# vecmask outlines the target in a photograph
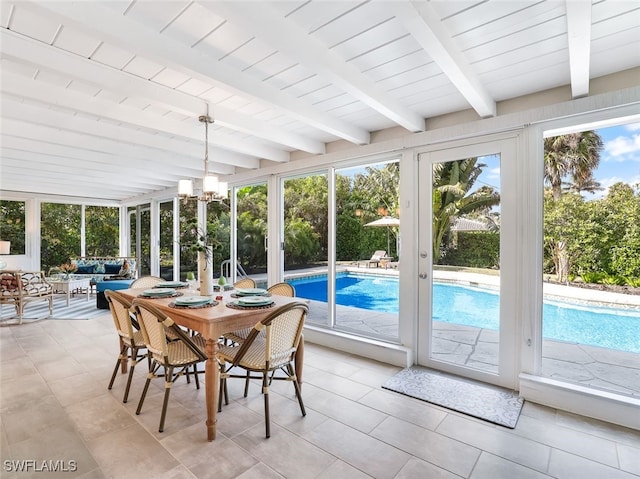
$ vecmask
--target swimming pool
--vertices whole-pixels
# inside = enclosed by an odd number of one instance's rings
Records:
[[[545,301],[543,305],[543,334],[545,338],[640,353],[640,311],[587,306],[557,301]],[[475,287],[435,282],[434,286],[433,299],[433,320],[497,330],[499,318],[499,297],[498,292]],[[399,288],[397,278],[347,273],[339,273],[336,282],[336,303],[341,305],[392,313],[398,313]],[[297,296],[318,301],[327,302],[327,275],[322,275],[301,279],[288,280],[296,289]]]

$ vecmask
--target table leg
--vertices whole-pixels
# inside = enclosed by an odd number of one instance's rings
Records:
[[[207,418],[206,422],[207,430],[207,437],[208,441],[213,441],[216,437],[216,429],[219,382],[219,368],[215,356],[217,349],[217,340],[207,339],[206,344],[206,351],[208,358],[205,364],[205,377],[206,399]]]
[[[86,290],[86,292],[87,302],[91,301],[90,300],[90,285],[87,285]]]
[[[299,383],[300,387],[302,387],[303,359],[304,361],[304,335],[301,335],[300,341],[294,357],[294,361],[295,373]]]
[[[66,305],[67,307],[70,306],[70,302],[71,288],[70,288],[68,283],[67,283],[65,288],[66,298]]]

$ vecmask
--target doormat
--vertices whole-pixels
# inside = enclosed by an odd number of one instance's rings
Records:
[[[386,381],[381,387],[459,412],[513,429],[516,425],[524,402],[516,393],[506,389],[457,377],[417,366],[413,366],[402,370]]]

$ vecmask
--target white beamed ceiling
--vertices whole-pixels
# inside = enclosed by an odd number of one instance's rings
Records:
[[[327,143],[343,140],[359,146],[369,143],[371,132],[402,126],[408,133],[423,131],[428,118],[471,109],[479,119],[494,116],[498,102],[568,85],[574,98],[589,95],[589,80],[640,66],[640,3],[636,0],[507,1],[503,0],[449,1],[204,1],[180,0],[78,1],[5,1],[0,2],[1,100],[0,190],[28,194],[58,194],[122,201],[176,187],[178,179],[202,177],[204,152],[204,127],[197,118],[208,112],[215,120],[209,131],[210,170],[223,177],[289,160],[294,150],[317,156],[325,152]]]

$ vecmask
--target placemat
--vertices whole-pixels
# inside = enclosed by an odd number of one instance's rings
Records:
[[[176,302],[172,302],[167,305],[171,308],[178,309],[197,309],[208,308],[213,307],[219,304],[219,302],[214,300],[210,303],[201,305],[178,305],[174,303]]]
[[[264,309],[268,309],[274,306],[275,302],[267,305],[249,306],[241,306],[230,302],[226,304],[226,307],[233,309],[244,310]]]
[[[176,297],[182,296],[185,294],[184,293],[176,291],[176,292],[170,295],[156,296],[146,296],[142,294],[141,294],[137,296],[138,298],[147,299],[160,299]]]

